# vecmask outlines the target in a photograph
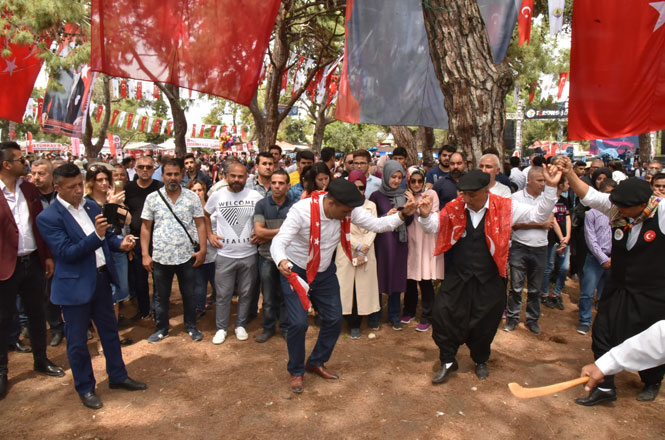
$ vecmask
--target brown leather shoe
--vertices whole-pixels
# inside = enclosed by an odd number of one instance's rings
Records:
[[[291,391],[298,394],[302,393],[304,389],[303,380],[303,376],[291,376],[290,379],[289,383]]]
[[[310,365],[308,362],[306,365],[306,370],[310,372],[315,373],[321,377],[325,379],[331,380],[335,380],[339,379],[339,376],[329,370],[323,365],[318,366]]]

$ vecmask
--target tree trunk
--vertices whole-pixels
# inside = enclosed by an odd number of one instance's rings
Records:
[[[652,159],[651,150],[651,141],[649,133],[645,133],[638,136],[639,150],[639,156],[640,164],[648,162]]]
[[[429,159],[433,159],[433,147],[435,143],[434,131],[433,128],[427,127],[419,127],[416,133],[417,144],[422,154],[423,159],[427,158]]]
[[[415,165],[419,163],[417,152],[417,142],[413,132],[406,126],[390,126],[390,130],[398,147],[402,147],[406,149],[408,155],[407,162],[407,166]]]
[[[81,139],[85,147],[86,153],[86,157],[89,159],[96,158],[102,149],[106,139],[111,113],[111,104],[110,77],[107,75],[102,75],[104,100],[105,110],[101,123],[96,144],[92,144],[93,127],[89,112],[86,112],[86,126]]]
[[[445,99],[444,103],[449,119],[448,143],[460,147],[477,165],[484,149],[494,147],[502,154],[504,149],[503,136],[505,117],[505,97],[511,87],[513,80],[512,73],[505,61],[498,65],[494,64],[485,25],[481,17],[476,0],[430,0],[423,3],[423,11],[433,65]]]
[[[334,118],[328,114],[330,109],[327,105],[329,93],[329,90],[326,90],[321,104],[312,103],[312,106],[315,106],[315,111],[309,113],[314,113],[315,117],[315,125],[312,143],[312,149],[316,155],[320,153],[324,135],[327,125],[334,121]]]
[[[187,152],[185,139],[187,131],[187,121],[184,109],[181,106],[179,100],[179,87],[169,84],[164,84],[156,83],[168,99],[171,109],[174,124],[175,150],[175,156],[178,158],[183,158]]]

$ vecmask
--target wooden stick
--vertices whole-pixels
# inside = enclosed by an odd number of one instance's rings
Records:
[[[576,379],[564,382],[562,382],[546,386],[533,388],[525,388],[516,383],[509,383],[508,386],[513,395],[519,398],[533,398],[553,394],[573,387],[588,382],[589,377],[581,377]]]

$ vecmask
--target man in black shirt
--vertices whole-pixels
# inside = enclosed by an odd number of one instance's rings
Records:
[[[141,215],[146,197],[151,193],[162,187],[163,183],[152,178],[154,167],[153,159],[149,156],[144,156],[137,159],[136,172],[138,179],[127,184],[125,188],[125,204],[129,209],[131,215],[130,232],[134,237],[136,245],[133,251],[133,257],[130,261],[129,268],[129,281],[130,293],[137,298],[139,311],[133,319],[144,319],[150,316],[150,302],[148,278],[148,273],[142,265],[140,236],[141,224]]]
[[[447,203],[457,198],[457,183],[461,177],[466,171],[466,161],[464,157],[461,153],[457,152],[452,154],[449,160],[450,167],[450,171],[448,175],[440,177],[433,186],[433,188],[439,198],[439,209],[442,210]]]

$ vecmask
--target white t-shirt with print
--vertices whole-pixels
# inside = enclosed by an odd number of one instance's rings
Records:
[[[253,219],[256,203],[264,197],[256,191],[246,188],[237,193],[231,192],[227,186],[213,193],[209,198],[204,209],[210,214],[217,213],[217,223],[216,232],[221,238],[222,247],[216,251],[219,256],[238,259],[247,257],[257,253],[257,246],[250,243],[251,235],[253,231]]]

